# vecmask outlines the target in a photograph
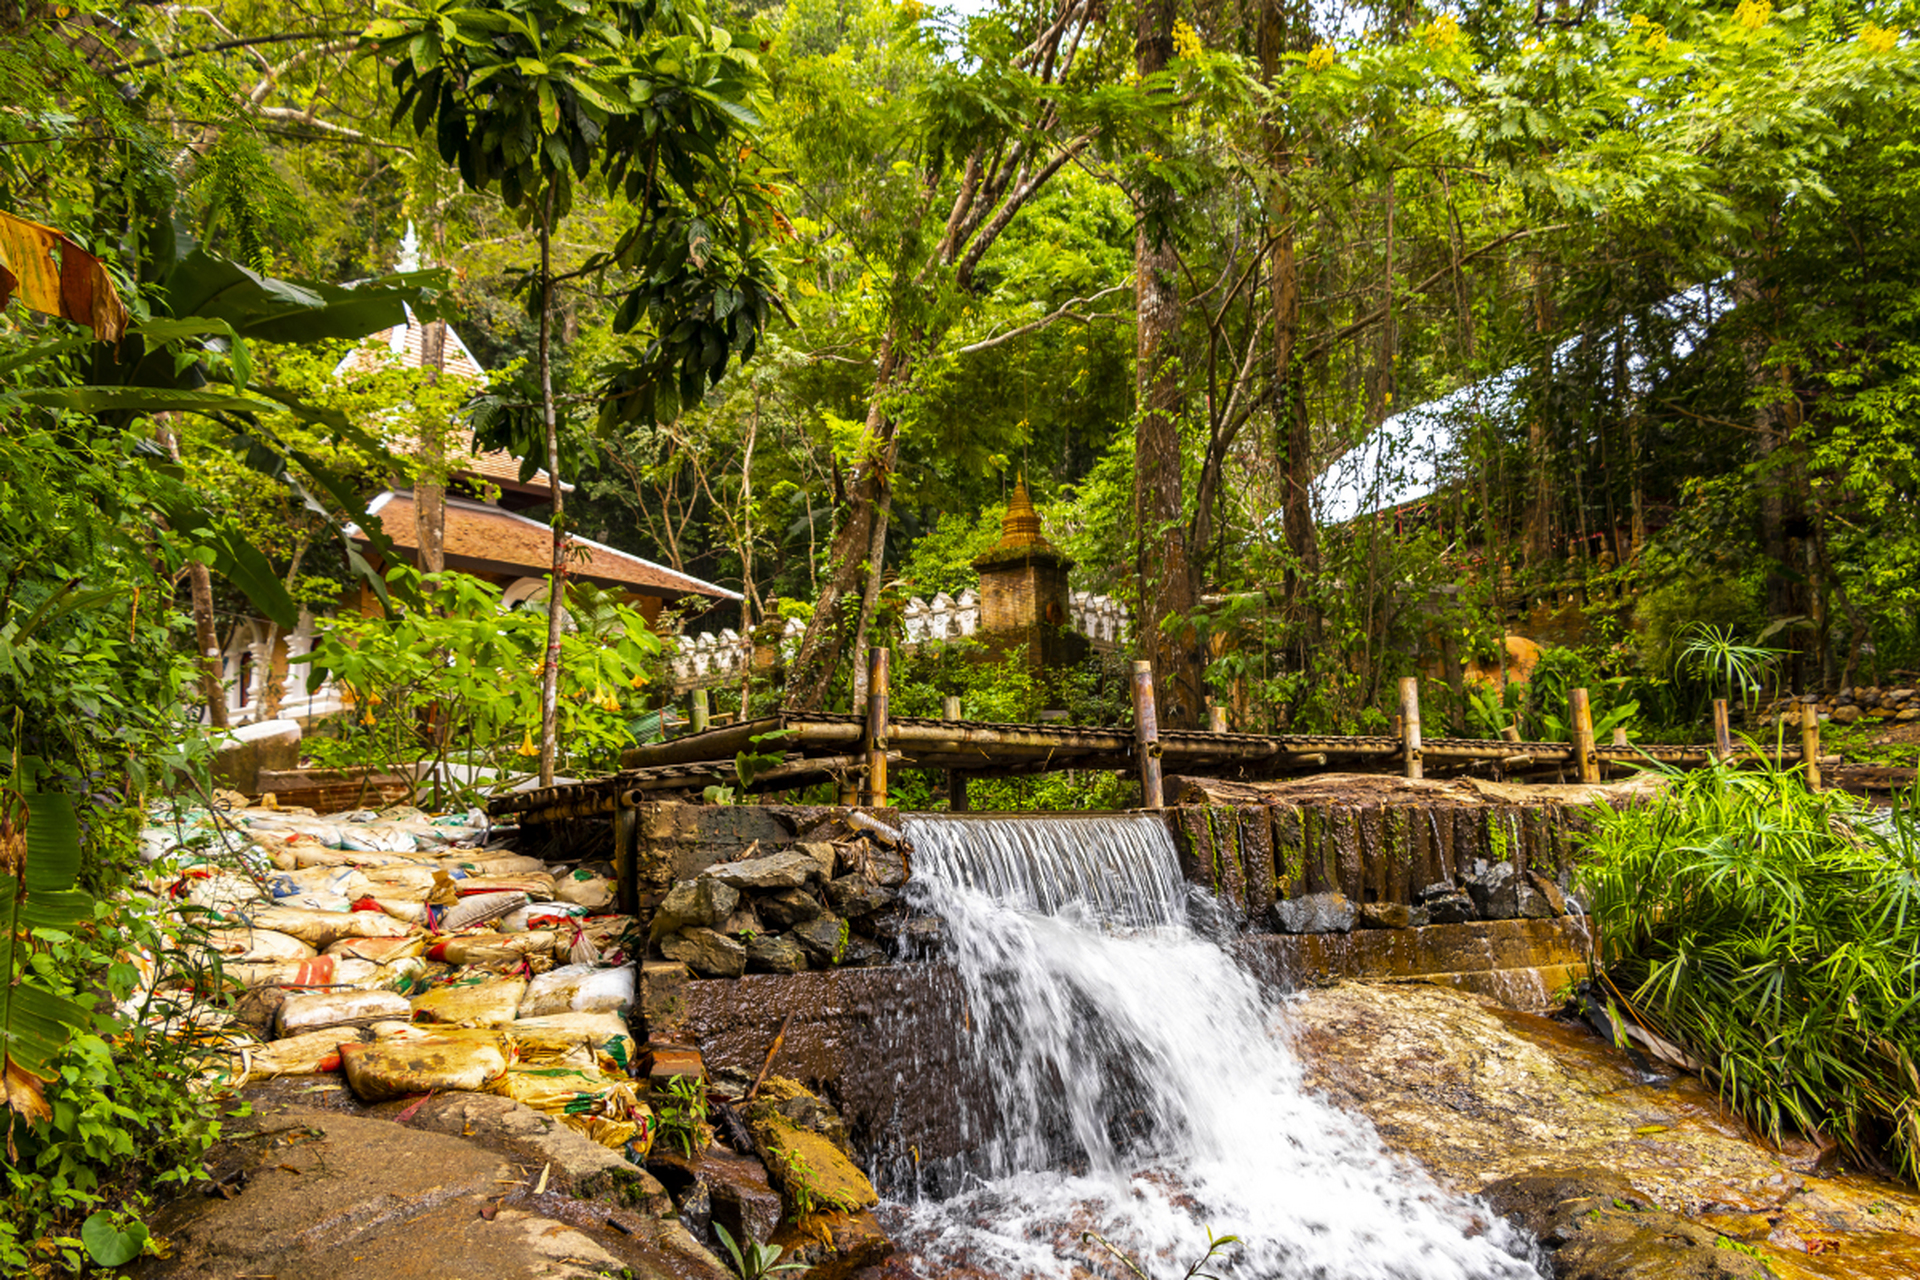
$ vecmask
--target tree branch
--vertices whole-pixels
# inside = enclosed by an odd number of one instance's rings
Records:
[[[1086,321],[1120,313],[1079,314],[1072,310],[1077,306],[1085,306],[1112,294],[1129,289],[1128,283],[1107,288],[1087,297],[1071,299],[1054,312],[1031,323],[957,349],[954,355],[967,355],[990,349],[1040,330],[1068,315]]]

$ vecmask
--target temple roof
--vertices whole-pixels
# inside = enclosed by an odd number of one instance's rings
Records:
[[[1004,519],[1002,536],[994,546],[973,561],[975,567],[982,569],[1040,561],[1071,565],[1070,560],[1045,537],[1039,514],[1033,505],[1022,475],[1009,501]]]
[[[487,504],[451,496],[447,499],[443,546],[447,567],[468,572],[489,572],[527,577],[544,577],[551,569],[551,531],[548,524]],[[698,595],[717,599],[740,600],[740,594],[589,539],[572,535],[570,542],[578,551],[569,559],[569,574],[604,587],[628,589],[638,594],[667,598],[683,595]],[[368,514],[380,516],[384,532],[396,547],[409,553],[418,552],[414,495],[409,491],[387,490],[369,502]],[[362,531],[354,525],[348,533],[364,543]]]

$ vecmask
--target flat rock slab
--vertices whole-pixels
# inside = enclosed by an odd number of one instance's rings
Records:
[[[1714,1254],[1763,1260],[1778,1280],[1813,1276],[1870,1278],[1920,1275],[1920,1196],[1887,1182],[1858,1175],[1830,1177],[1817,1149],[1802,1141],[1777,1150],[1752,1139],[1739,1119],[1722,1111],[1714,1095],[1690,1077],[1641,1077],[1627,1057],[1581,1029],[1502,1008],[1487,999],[1421,984],[1355,984],[1309,992],[1288,1003],[1288,1022],[1310,1086],[1370,1118],[1389,1149],[1412,1155],[1451,1188],[1472,1194],[1583,1169],[1601,1169],[1630,1186],[1641,1207],[1707,1230],[1708,1246],[1687,1255],[1701,1261]],[[1669,1259],[1590,1273],[1635,1278],[1697,1273]]]
[[[722,1280],[728,1274],[678,1223],[550,1192],[534,1197],[528,1184],[539,1173],[461,1137],[338,1112],[270,1103],[231,1124],[247,1174],[230,1182],[231,1199],[193,1193],[165,1209],[154,1226],[174,1246],[171,1259],[143,1261],[129,1273],[161,1280],[228,1280],[240,1276],[271,1276],[278,1280],[338,1280],[342,1277],[380,1277],[384,1280],[526,1280],[629,1276],[636,1280]],[[465,1122],[449,1098],[438,1120]]]

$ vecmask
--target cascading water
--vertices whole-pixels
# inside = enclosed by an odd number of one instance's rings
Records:
[[[1423,1280],[1534,1277],[1526,1240],[1482,1207],[1446,1194],[1417,1168],[1386,1153],[1368,1124],[1304,1090],[1299,1064],[1286,1044],[1283,1014],[1223,948],[1189,927],[1187,893],[1165,825],[1150,816],[1067,818],[913,817],[906,824],[915,849],[913,893],[947,921],[947,948],[967,995],[967,1048],[985,1104],[969,1114],[969,1179],[958,1195],[906,1205],[895,1225],[902,1241],[932,1276],[1055,1277],[1116,1274],[1116,1263],[1084,1236],[1094,1231],[1138,1259],[1151,1275],[1179,1275],[1208,1249],[1208,1233],[1239,1236],[1207,1269],[1234,1277]]]

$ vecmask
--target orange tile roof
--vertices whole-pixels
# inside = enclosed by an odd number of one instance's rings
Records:
[[[450,567],[484,567],[514,571],[528,577],[545,576],[551,567],[551,531],[547,524],[487,504],[449,497],[442,545]],[[640,594],[666,597],[690,594],[737,601],[740,594],[589,539],[572,537],[575,553],[569,561],[571,575],[608,587],[624,587]],[[418,545],[413,493],[388,490],[369,503],[368,513],[380,517],[385,533],[397,548],[414,553]],[[363,542],[356,526],[349,531]]]

